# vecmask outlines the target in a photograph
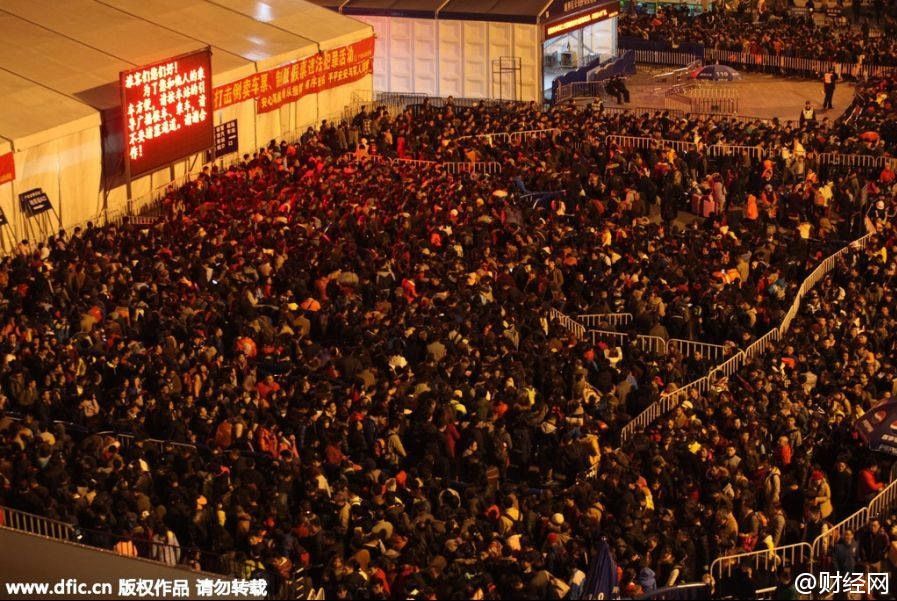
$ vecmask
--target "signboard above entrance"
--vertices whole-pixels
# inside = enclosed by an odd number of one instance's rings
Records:
[[[543,26],[546,40],[617,16],[620,12],[620,0],[554,0],[545,13]]]

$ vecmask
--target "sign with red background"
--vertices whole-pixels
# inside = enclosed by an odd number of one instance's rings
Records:
[[[211,106],[212,90],[211,52],[209,48],[120,73],[124,133],[125,160],[129,163],[131,177],[154,170],[194,153],[208,149],[213,145],[214,131]]]
[[[284,105],[298,100],[305,95],[319,92],[356,81],[373,72],[374,38],[372,37],[348,45],[318,53],[276,68],[249,76],[235,82],[213,88],[213,106],[216,111],[247,100],[255,100],[258,113],[270,112]]]
[[[11,152],[0,155],[0,185],[11,182],[15,179],[15,169],[14,154]]]

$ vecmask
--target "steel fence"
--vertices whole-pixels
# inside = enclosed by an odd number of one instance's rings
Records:
[[[74,540],[74,525],[67,523],[3,506],[0,508],[3,518],[3,526],[17,530],[50,538],[57,540],[68,541]]]
[[[580,98],[603,98],[607,97],[606,85],[604,81],[584,81],[582,82],[575,82],[559,85],[557,89],[556,98],[556,102],[562,102],[573,99]]]
[[[585,339],[586,328],[575,320],[556,309],[550,307],[548,317],[550,321],[557,321],[563,327],[575,335],[579,339]]]
[[[800,566],[809,566],[812,562],[812,549],[810,544],[803,542],[795,544],[782,546],[771,549],[767,549],[719,557],[712,562],[710,570],[711,577],[717,582],[731,577],[738,568],[746,565],[751,567],[755,570],[773,571],[783,567]]]
[[[887,517],[897,509],[897,481],[892,481],[891,484],[881,491],[868,505],[868,515],[869,519],[883,519]]]
[[[636,345],[642,350],[650,353],[654,355],[666,355],[667,349],[667,343],[666,339],[656,336],[638,335],[636,338]]]
[[[446,172],[454,174],[465,173],[488,174],[496,174],[502,172],[502,164],[492,161],[478,161],[476,162],[451,162],[437,163],[439,167],[446,170]]]
[[[766,352],[775,342],[779,340],[780,332],[778,328],[774,328],[768,332],[750,345],[744,350],[744,356],[745,362],[749,362]]]
[[[742,156],[746,155],[755,160],[761,160],[767,156],[767,150],[759,146],[731,145],[714,144],[706,147],[708,156],[714,157],[731,156]]]
[[[825,565],[825,559],[834,545],[843,535],[845,531],[850,530],[855,532],[868,522],[869,511],[868,507],[864,507],[840,522],[832,526],[813,540],[811,553],[814,559],[813,566],[816,571],[821,570]],[[892,487],[896,483],[892,483]]]
[[[462,136],[455,138],[456,141],[475,139],[484,139],[490,142],[502,141],[506,143],[526,141],[532,139],[543,139],[547,136],[555,136],[563,131],[559,128],[545,128],[541,129],[486,133]]]
[[[856,62],[847,62],[810,58],[765,54],[713,48],[705,48],[691,52],[662,49],[642,49],[634,49],[636,63],[682,66],[690,65],[698,59],[703,59],[704,64],[716,63],[734,66],[815,76],[830,69],[846,78],[864,79],[892,75],[897,72],[897,66],[879,65]],[[619,52],[626,51],[627,41],[621,38]]]
[[[609,146],[613,144],[625,148],[651,149],[670,148],[675,151],[683,153],[696,149],[697,145],[691,142],[680,140],[675,140],[659,138],[634,136],[610,135],[605,137],[605,144]]]
[[[666,342],[667,354],[674,351],[686,356],[693,356],[696,352],[701,352],[703,356],[714,361],[721,362],[728,351],[735,347],[729,346],[702,342],[698,341],[678,339],[670,339]]]
[[[685,67],[694,64],[697,58],[695,54],[670,50],[662,50],[634,49],[636,63],[643,63],[661,65],[668,65],[680,67]]]
[[[632,313],[606,313],[602,314],[582,314],[577,316],[576,320],[588,328],[602,329],[602,326],[612,328],[626,326],[632,322],[633,318]]]
[[[894,162],[894,158],[890,157],[860,154],[846,154],[831,152],[817,154],[817,164],[826,166],[868,169],[881,169]]]
[[[593,329],[589,329],[588,332],[589,339],[592,345],[596,345],[600,342],[608,342],[615,346],[623,347],[630,339],[629,335],[624,333],[611,331]]]

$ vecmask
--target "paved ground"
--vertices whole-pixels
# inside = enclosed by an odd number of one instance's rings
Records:
[[[767,118],[777,117],[784,120],[797,120],[806,100],[811,100],[818,115],[833,119],[839,116],[847,106],[853,97],[853,84],[843,83],[837,86],[834,101],[834,109],[823,113],[820,109],[823,98],[823,91],[821,82],[799,79],[792,79],[761,74],[743,74],[742,81],[730,84],[716,84],[733,87],[739,95],[739,114]],[[638,106],[666,108],[663,91],[675,82],[671,81],[658,81],[652,76],[656,73],[665,72],[669,68],[653,67],[639,65],[637,74],[626,81],[631,93],[631,106]],[[682,105],[671,104],[668,108],[686,108]],[[616,106],[615,100],[611,99],[607,106]]]

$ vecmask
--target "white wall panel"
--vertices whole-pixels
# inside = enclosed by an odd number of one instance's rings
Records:
[[[462,39],[463,47],[463,95],[467,97],[481,98],[490,96],[490,71],[488,45],[489,28],[485,22],[464,21],[462,27],[463,35]]]
[[[513,98],[515,94],[513,83],[514,73],[507,72],[502,76],[497,70],[499,60],[503,57],[511,57],[513,53],[513,25],[509,23],[501,23],[491,22],[487,24],[488,30],[488,61],[486,67],[489,74],[489,82],[488,95],[503,98]]]
[[[437,29],[435,20],[412,20],[413,46],[413,85],[412,90],[417,93],[425,93],[431,95],[437,95],[438,91],[437,44]]]
[[[535,100],[541,97],[541,77],[539,71],[542,59],[542,52],[539,40],[539,30],[536,25],[517,24],[513,25],[513,34],[514,48],[513,55],[521,59],[520,84],[518,88],[521,100]]]
[[[463,71],[463,30],[461,22],[455,21],[439,20],[438,25],[438,49],[439,53],[438,74],[439,96],[463,96],[464,92]]]
[[[389,82],[390,90],[396,92],[413,92],[414,76],[413,72],[414,60],[413,54],[414,50],[413,32],[415,19],[390,19],[388,35],[389,75]]]

